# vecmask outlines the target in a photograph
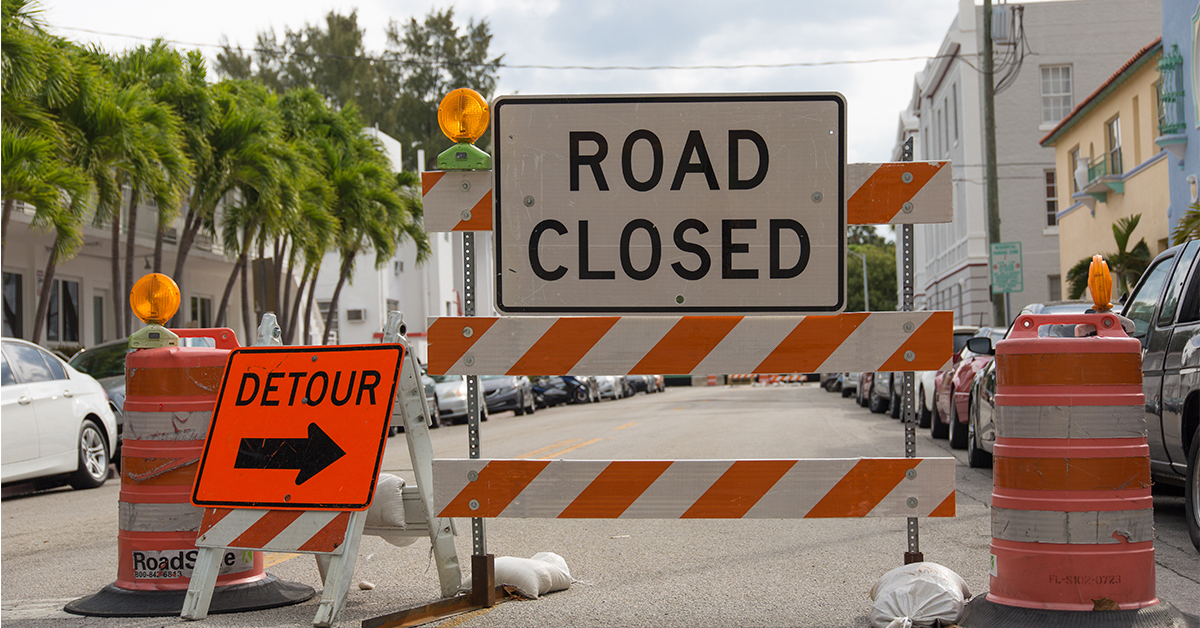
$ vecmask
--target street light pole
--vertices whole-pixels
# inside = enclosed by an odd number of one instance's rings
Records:
[[[859,253],[851,249],[847,248],[847,252],[848,252],[857,256],[862,260],[863,280],[864,304],[864,311],[870,311],[869,304],[869,297],[867,279],[867,272],[865,254]]]

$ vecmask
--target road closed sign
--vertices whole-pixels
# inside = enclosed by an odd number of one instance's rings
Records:
[[[839,93],[777,94],[501,97],[493,103],[496,280],[497,306],[505,314],[638,313],[698,314],[837,313],[845,307],[845,100]]]
[[[225,371],[193,491],[192,502],[195,506],[315,510],[364,510],[370,505],[384,449],[403,350],[399,345],[245,348],[232,351]]]

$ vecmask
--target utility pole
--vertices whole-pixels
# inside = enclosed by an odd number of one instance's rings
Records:
[[[983,73],[986,199],[988,225],[987,232],[989,245],[988,254],[990,269],[991,245],[1000,242],[1000,225],[996,144],[994,68],[992,30],[992,0],[984,0],[983,9]],[[1007,321],[1004,294],[991,292],[991,285],[989,281],[994,317],[993,321],[995,326],[1007,326]]]

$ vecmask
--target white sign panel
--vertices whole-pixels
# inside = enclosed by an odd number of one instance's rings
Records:
[[[777,94],[502,97],[493,102],[494,176],[497,308],[507,314],[636,313],[696,314],[831,313],[842,311],[845,299],[845,100],[839,93]]]

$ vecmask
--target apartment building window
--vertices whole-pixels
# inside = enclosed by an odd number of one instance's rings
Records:
[[[54,279],[46,319],[47,340],[59,342],[79,342],[79,283],[74,281]]]
[[[941,126],[942,148],[943,155],[948,152],[950,143],[948,130],[947,129],[947,122],[949,115],[948,108],[944,102],[943,104],[943,108],[946,112],[946,116],[939,115]]]
[[[3,272],[3,337],[23,338],[23,276],[17,273]]]
[[[92,326],[93,328],[93,343],[98,344],[104,342],[104,307],[105,300],[104,296],[100,294],[95,294],[93,298]]]
[[[1081,157],[1080,148],[1075,148],[1069,153],[1070,157],[1070,183],[1073,194],[1080,192],[1077,180],[1074,174],[1078,169]]]
[[[1165,50],[1158,66],[1160,79],[1156,85],[1156,92],[1158,108],[1158,126],[1160,135],[1182,134],[1186,128],[1184,113],[1184,102],[1185,96],[1183,68],[1183,58],[1177,44],[1172,44],[1170,51]]]
[[[1056,187],[1056,171],[1051,169],[1044,171],[1046,211],[1046,227],[1052,227],[1057,226],[1057,216],[1058,209]]]
[[[953,138],[956,143],[959,137],[959,111],[957,85],[956,83],[951,86],[951,105],[953,114],[952,118]]]
[[[1042,102],[1042,124],[1055,124],[1062,120],[1073,108],[1073,99],[1071,66],[1067,65],[1059,66],[1043,66],[1041,70]]]
[[[200,328],[212,328],[212,298],[192,296],[190,300],[191,316],[190,320],[197,323]]]
[[[1062,300],[1062,282],[1061,275],[1050,275],[1048,278],[1048,296],[1050,301],[1057,301]]]
[[[1107,123],[1106,142],[1106,148],[1109,174],[1116,175],[1123,173],[1121,155],[1121,144],[1120,121],[1118,116]]]

